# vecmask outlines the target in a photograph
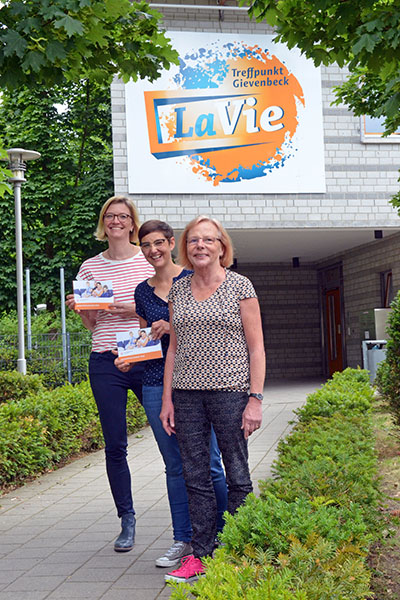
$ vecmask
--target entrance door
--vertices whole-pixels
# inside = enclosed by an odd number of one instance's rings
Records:
[[[326,313],[327,335],[328,366],[329,376],[330,376],[336,371],[343,371],[343,365],[342,334],[340,291],[339,289],[334,289],[326,292]]]

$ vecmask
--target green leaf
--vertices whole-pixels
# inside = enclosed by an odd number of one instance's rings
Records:
[[[385,110],[386,114],[389,118],[394,117],[397,115],[400,107],[400,93],[395,94],[389,98],[385,104]]]
[[[49,42],[46,48],[46,55],[49,61],[54,63],[58,59],[63,60],[67,54],[63,45],[58,40],[54,40]]]
[[[106,10],[109,15],[116,19],[121,16],[127,13],[132,8],[135,6],[129,2],[118,0],[105,0],[104,4]]]
[[[105,46],[107,43],[107,39],[108,33],[101,22],[97,22],[86,32],[86,39],[100,46]]]
[[[68,15],[65,15],[64,17],[55,21],[54,26],[57,29],[64,28],[70,38],[76,34],[80,36],[84,34],[84,29],[81,21],[74,19]]]
[[[5,194],[12,194],[12,190],[11,185],[5,182],[1,182],[0,185],[0,198],[5,196]],[[10,171],[10,173],[10,178],[12,175]],[[1,176],[1,172],[0,174]]]
[[[368,51],[368,52],[372,52],[376,44],[376,36],[365,33],[359,39],[352,47],[352,52],[357,55],[364,49]]]
[[[10,28],[2,37],[2,41],[5,45],[3,52],[4,51],[5,56],[10,56],[14,54],[21,58],[24,54],[27,47],[27,43],[25,39],[16,31]]]
[[[39,72],[41,67],[45,64],[45,60],[43,56],[40,52],[36,51],[31,51],[26,54],[24,61],[22,63],[24,70],[28,71],[32,70],[37,73]]]
[[[382,29],[382,25],[383,25],[382,21],[380,19],[376,19],[366,23],[365,26],[366,30],[369,32],[373,31],[375,29]]]
[[[278,15],[278,11],[274,8],[270,8],[272,9],[267,10],[265,14],[265,19],[267,23],[273,27],[275,27],[277,23]]]

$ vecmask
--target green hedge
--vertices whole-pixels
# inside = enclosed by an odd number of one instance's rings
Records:
[[[388,339],[386,347],[386,359],[379,364],[375,381],[379,391],[388,403],[391,412],[397,425],[400,426],[400,290],[391,305],[392,310],[388,318],[388,328],[387,326]]]
[[[377,464],[373,443],[371,416],[373,396],[366,371],[347,369],[342,373],[338,373],[319,390],[309,396],[305,405],[297,411],[298,420],[290,435],[278,445],[278,457],[273,466],[274,477],[260,483],[261,498],[250,495],[234,515],[226,515],[226,525],[220,537],[224,547],[217,550],[214,559],[207,559],[207,574],[192,586],[172,583],[172,600],[181,600],[195,597],[204,600],[364,600],[370,597],[369,572],[366,563],[366,555],[371,542],[379,536],[384,525],[378,509],[380,497],[376,480]]]
[[[32,375],[24,375],[16,371],[2,371],[0,374],[0,403],[12,400],[19,400],[31,393],[35,394],[44,389],[42,376],[36,374]]]
[[[67,380],[67,370],[63,363],[63,345],[61,333],[61,314],[45,311],[32,316],[32,350],[26,349],[26,365],[28,374],[43,374],[43,384],[50,389],[54,387],[63,385]],[[83,327],[80,317],[72,311],[66,311],[66,326],[70,336],[71,371],[73,383],[78,383],[86,379],[88,371],[88,361],[91,343],[91,333]],[[7,313],[0,313],[0,370],[5,371],[13,371],[16,367],[18,355],[17,339],[18,323],[16,311],[11,311]]]
[[[28,393],[25,398],[13,399],[0,404],[0,485],[20,483],[26,477],[36,475],[55,466],[75,453],[101,448],[104,444],[96,407],[88,380],[74,386],[69,384],[50,390],[39,386],[37,393]],[[132,433],[144,425],[146,421],[143,409],[134,395],[130,392],[127,409],[128,431]],[[25,376],[28,389],[35,380],[33,376]],[[6,381],[9,374],[1,373],[0,381]]]

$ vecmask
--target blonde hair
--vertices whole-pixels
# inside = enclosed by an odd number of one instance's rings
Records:
[[[120,203],[125,204],[129,211],[132,220],[133,230],[130,235],[130,242],[137,243],[138,241],[138,232],[140,225],[139,217],[137,209],[134,203],[131,199],[124,196],[112,196],[103,205],[100,212],[97,227],[94,235],[97,240],[101,241],[105,241],[107,238],[104,227],[104,215],[110,205]]]
[[[234,251],[232,241],[228,233],[219,221],[213,218],[211,218],[205,215],[200,215],[187,224],[179,240],[178,249],[179,247],[179,255],[178,260],[179,264],[185,268],[192,269],[193,266],[188,257],[187,250],[187,244],[188,234],[191,229],[202,222],[210,222],[216,227],[219,233],[219,238],[223,249],[223,253],[219,260],[222,267],[230,267],[233,262],[233,257]]]

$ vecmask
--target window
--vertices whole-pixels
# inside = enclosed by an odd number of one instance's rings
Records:
[[[400,129],[394,133],[386,137],[382,137],[384,130],[384,118],[374,118],[367,115],[360,116],[361,122],[361,143],[400,143]]]

